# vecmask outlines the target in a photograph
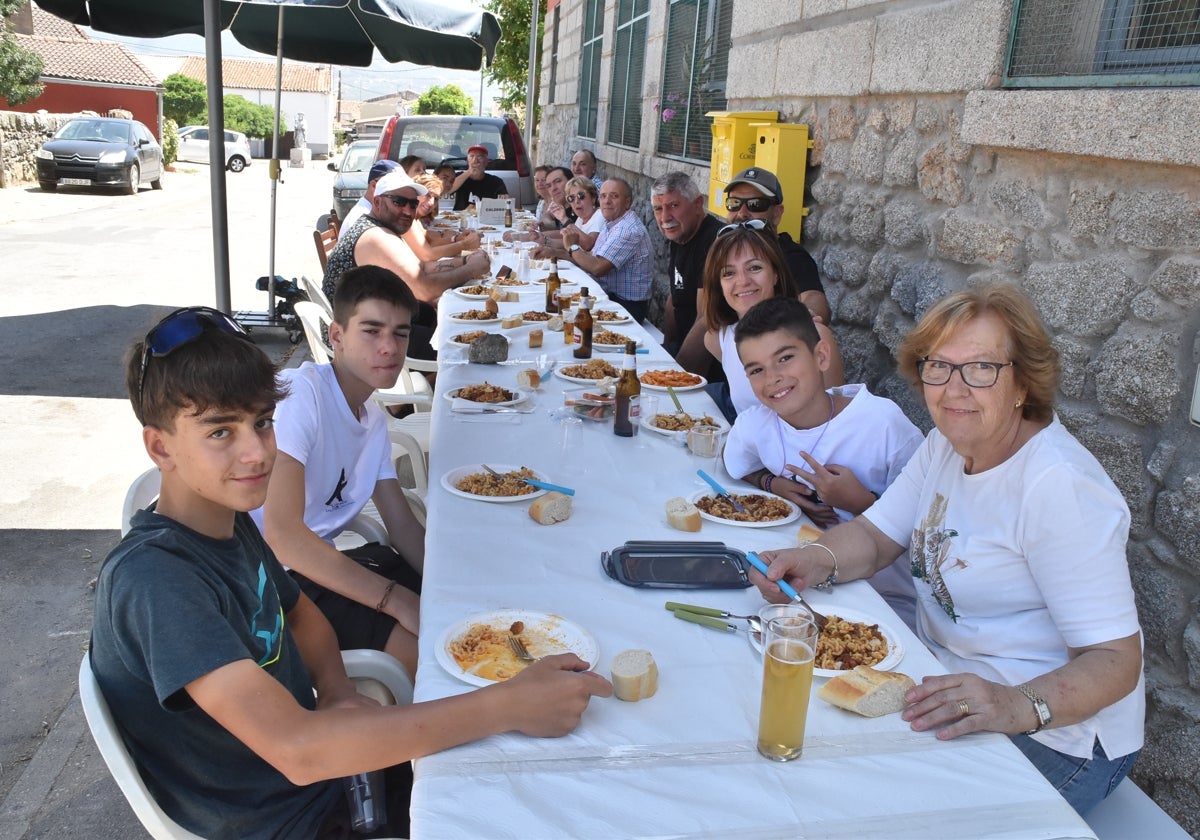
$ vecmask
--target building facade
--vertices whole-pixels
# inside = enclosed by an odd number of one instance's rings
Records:
[[[1020,284],[1037,304],[1063,357],[1059,417],[1100,459],[1126,498],[1133,516],[1128,555],[1144,631],[1148,700],[1147,743],[1132,775],[1185,829],[1200,835],[1200,789],[1192,772],[1200,761],[1200,429],[1189,421],[1200,355],[1200,5],[1194,0],[1132,2],[1113,0],[683,0],[564,0],[548,10],[543,45],[538,162],[561,163],[578,147],[594,151],[602,174],[628,177],[639,194],[636,207],[652,227],[648,196],[652,178],[677,168],[708,184],[708,151],[694,127],[700,110],[777,111],[783,122],[808,124],[815,144],[808,155],[804,241],[821,268],[849,378],[897,400],[919,426],[931,426],[924,408],[895,373],[895,348],[929,305],[948,291],[992,278]]]

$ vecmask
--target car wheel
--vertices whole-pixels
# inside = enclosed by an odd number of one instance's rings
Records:
[[[164,167],[160,165],[159,173],[157,177],[150,182],[153,190],[162,190],[163,184]]]
[[[45,181],[39,182],[39,186],[43,191],[50,192],[56,192],[58,188],[57,182],[53,181]]]
[[[239,156],[235,156],[229,160],[228,169],[233,172],[238,173],[244,170],[246,165],[244,159]]]
[[[140,169],[139,164],[135,163],[131,165],[129,173],[129,182],[127,186],[127,193],[130,195],[136,195],[139,189],[140,183]]]

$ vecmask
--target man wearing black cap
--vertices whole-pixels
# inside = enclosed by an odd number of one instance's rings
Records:
[[[457,176],[453,184],[455,195],[454,211],[460,211],[467,208],[473,195],[478,199],[507,197],[507,188],[503,180],[485,171],[489,160],[489,153],[486,147],[479,145],[473,145],[467,151],[468,168]]]
[[[738,173],[725,188],[727,217],[729,223],[739,223],[754,219],[766,221],[776,233],[789,270],[801,289],[801,300],[815,317],[828,324],[831,318],[831,310],[818,274],[817,266],[811,255],[785,232],[778,232],[778,225],[784,211],[782,188],[775,174],[762,168],[751,167]]]
[[[369,171],[368,182],[365,193],[347,213],[345,218],[340,222],[339,235],[339,241],[356,221],[363,215],[370,212],[375,193],[376,185],[380,178],[399,167],[397,162],[387,159],[374,162]]]

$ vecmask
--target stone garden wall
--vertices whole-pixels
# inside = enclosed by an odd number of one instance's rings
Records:
[[[32,114],[6,111],[0,111],[0,188],[25,184],[37,184],[36,162],[34,153],[51,134],[75,115]]]

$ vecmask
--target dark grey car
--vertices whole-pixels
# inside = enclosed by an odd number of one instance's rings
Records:
[[[148,181],[154,189],[161,189],[164,166],[161,147],[144,124],[136,120],[98,117],[81,117],[66,123],[36,153],[39,186],[45,191],[54,191],[60,186],[93,186],[118,187],[130,194],[136,194],[141,183]]]
[[[344,220],[350,210],[365,193],[368,183],[369,170],[374,162],[377,143],[372,140],[354,142],[348,146],[343,156],[340,167],[334,162],[328,163],[328,168],[338,172],[333,188],[333,208],[339,221]]]

